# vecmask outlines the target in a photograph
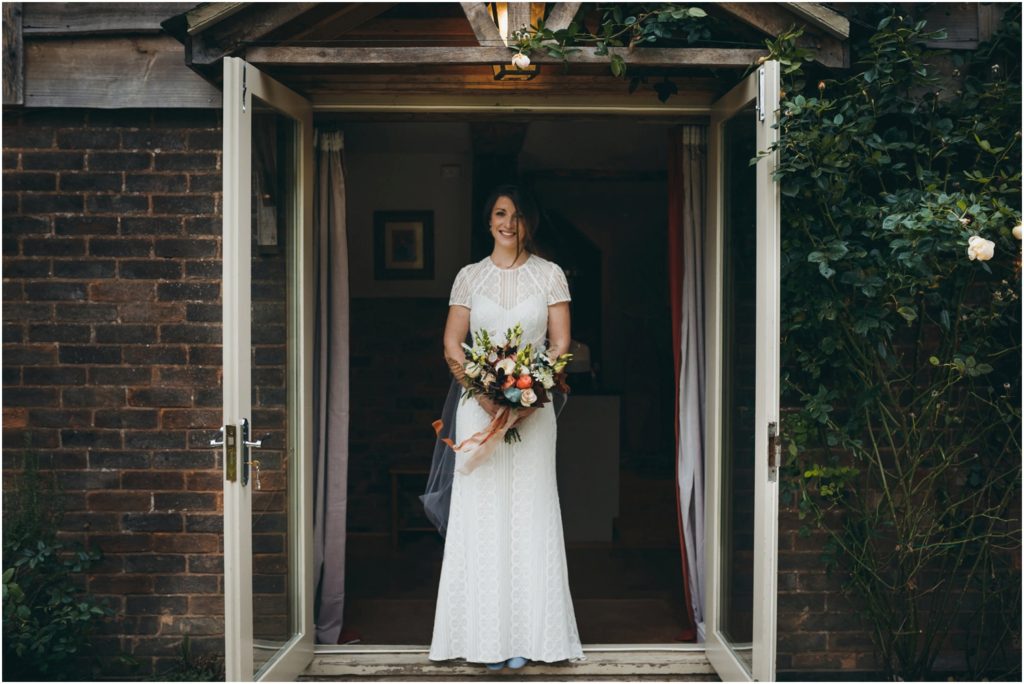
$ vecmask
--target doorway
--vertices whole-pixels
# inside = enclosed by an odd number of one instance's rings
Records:
[[[451,281],[459,267],[484,256],[490,247],[472,208],[489,189],[483,182],[494,175],[495,141],[518,140],[518,151],[496,155],[515,163],[519,178],[535,192],[545,215],[537,237],[540,251],[565,269],[573,291],[573,335],[578,363],[570,369],[573,392],[559,421],[558,476],[571,589],[583,643],[674,643],[693,633],[685,603],[675,497],[674,384],[667,258],[668,144],[672,122],[603,118],[489,122],[421,120],[394,122],[324,118],[317,125],[344,128],[351,299],[351,414],[345,627],[340,641],[367,644],[429,644],[444,542],[422,514],[417,496],[422,492],[434,442],[430,422],[440,416],[449,379],[439,350]],[[433,211],[434,271],[431,278],[396,280],[375,278],[374,215],[390,211]],[[416,378],[393,373],[393,358],[417,369]]]

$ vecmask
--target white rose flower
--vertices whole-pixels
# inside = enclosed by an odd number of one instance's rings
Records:
[[[514,359],[507,358],[502,360],[495,365],[495,370],[503,370],[506,376],[512,375],[515,367],[515,363]]]
[[[985,261],[989,260],[993,257],[995,244],[993,242],[976,235],[969,237],[967,253],[970,260],[978,260]]]
[[[520,70],[524,70],[529,67],[531,62],[529,57],[525,54],[520,52],[512,57],[512,64],[516,69]]]
[[[476,378],[480,375],[482,371],[482,367],[478,364],[474,362],[470,362],[465,367],[465,375],[471,378]]]
[[[1022,231],[1024,231],[1024,226],[1018,223],[1012,230],[1013,235],[1016,239],[1021,240],[1022,238]]]
[[[527,388],[527,389],[522,390],[520,401],[522,405],[528,407],[533,404],[537,400],[537,396],[532,389]]]

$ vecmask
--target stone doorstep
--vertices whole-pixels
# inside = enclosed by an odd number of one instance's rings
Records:
[[[505,679],[555,681],[607,680],[612,681],[719,681],[702,650],[682,650],[674,651],[652,650],[621,651],[585,649],[587,660],[575,663],[530,663],[518,672],[506,669],[495,673],[478,664],[459,661],[436,662],[428,660],[426,648],[414,651],[407,647],[390,647],[384,646],[364,647],[352,646],[358,653],[323,653],[315,655],[311,664],[300,677],[299,681],[340,680],[491,681]],[[388,648],[405,651],[387,653]]]

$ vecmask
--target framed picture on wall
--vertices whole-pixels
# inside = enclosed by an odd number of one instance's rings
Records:
[[[374,215],[375,269],[375,278],[379,280],[434,279],[434,256],[433,211],[375,211]]]

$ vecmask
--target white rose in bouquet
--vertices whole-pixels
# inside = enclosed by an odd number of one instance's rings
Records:
[[[474,362],[469,362],[465,367],[465,374],[469,377],[475,379],[480,375],[482,371],[482,367],[478,364]]]
[[[502,370],[506,376],[513,374],[515,367],[515,359],[507,358],[502,360],[495,365],[495,370]]]
[[[520,398],[520,403],[524,406],[528,407],[537,401],[537,396],[532,389],[527,388],[522,391]]]

